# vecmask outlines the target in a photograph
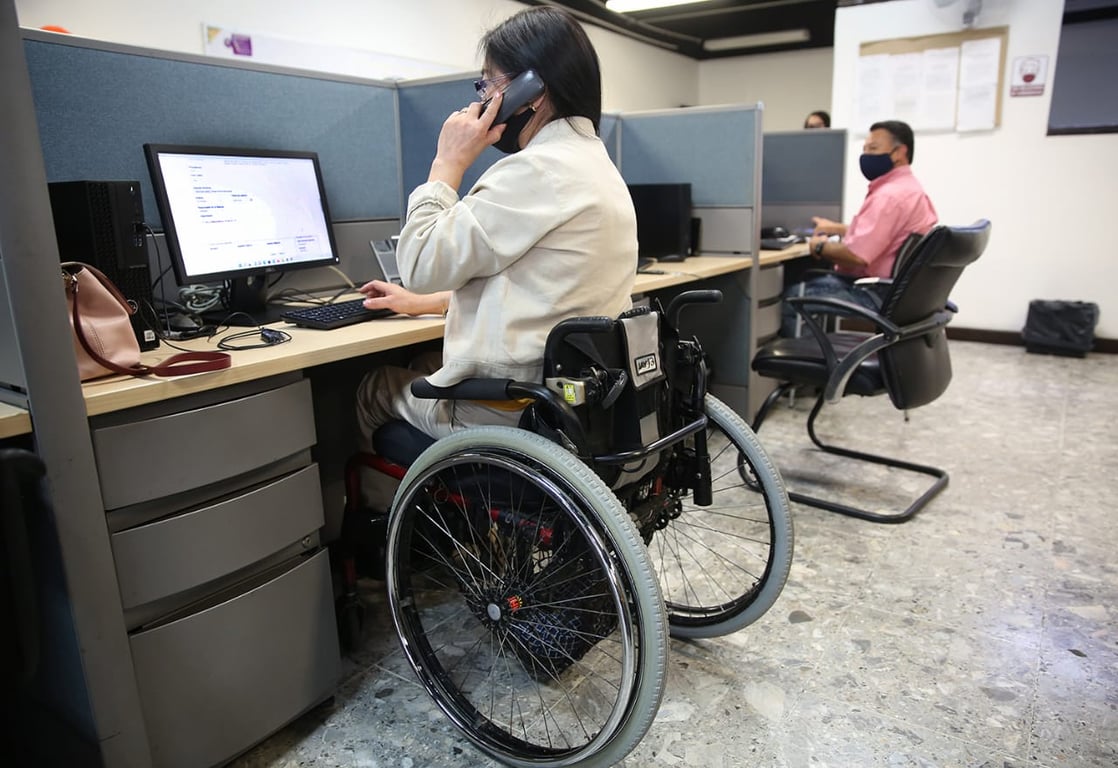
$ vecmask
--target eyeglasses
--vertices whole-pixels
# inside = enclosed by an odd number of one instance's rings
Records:
[[[481,79],[474,81],[474,86],[480,100],[485,101],[491,88],[513,78],[513,75],[500,75],[495,77],[486,79]]]

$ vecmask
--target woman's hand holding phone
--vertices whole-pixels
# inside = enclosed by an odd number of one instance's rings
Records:
[[[466,171],[487,147],[495,143],[505,130],[504,124],[494,126],[493,122],[504,96],[499,91],[485,104],[474,102],[462,109],[451,114],[444,123],[438,139],[436,156],[431,165],[428,181],[442,181],[457,190]]]

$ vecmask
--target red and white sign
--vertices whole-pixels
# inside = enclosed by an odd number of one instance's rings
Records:
[[[1048,68],[1048,55],[1033,55],[1017,57],[1013,60],[1010,96],[1038,96],[1043,94]]]

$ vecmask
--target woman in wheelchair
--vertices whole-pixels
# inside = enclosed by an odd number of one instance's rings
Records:
[[[601,88],[598,58],[584,31],[569,14],[554,8],[531,8],[512,17],[485,35],[480,46],[484,60],[477,101],[450,115],[442,127],[427,181],[411,193],[396,255],[405,290],[376,280],[362,287],[368,308],[389,308],[411,314],[446,312],[443,358],[429,380],[440,387],[477,377],[541,381],[544,343],[549,330],[564,318],[589,315],[615,316],[629,307],[637,256],[635,213],[626,186],[598,136],[601,113]],[[384,368],[369,374],[358,390],[358,419],[365,450],[373,450],[372,434],[388,420],[403,419],[431,437],[444,437],[457,429],[481,424],[516,425],[523,403],[429,400],[413,397],[407,387],[418,372]],[[466,195],[458,196],[464,174],[485,148],[494,144],[510,154],[486,170]],[[494,122],[507,90],[516,101],[530,96],[503,125]],[[515,81],[530,71],[543,90],[521,92]]]
[[[528,69],[536,70],[546,89],[501,131],[489,116],[501,98],[447,118],[429,181],[412,194],[397,256],[407,290],[372,282],[367,304],[407,311],[448,310],[442,365],[425,379],[417,370],[383,369],[365,378],[357,398],[366,462],[400,483],[382,532],[389,608],[405,655],[432,700],[476,747],[501,762],[517,766],[612,766],[625,757],[647,732],[659,707],[665,683],[668,637],[709,638],[739,630],[759,618],[776,600],[791,568],[792,528],[783,484],[753,433],[732,410],[707,393],[705,360],[699,344],[677,333],[683,307],[721,298],[715,291],[682,293],[667,309],[629,309],[636,256],[635,222],[628,192],[595,135],[601,108],[597,58],[579,24],[558,8],[536,6],[512,17],[485,36],[482,98]],[[463,172],[485,146],[512,131],[522,151],[495,164],[462,200],[454,192]],[[359,492],[347,476],[350,498]]]

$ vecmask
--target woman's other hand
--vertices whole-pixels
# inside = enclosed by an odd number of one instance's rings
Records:
[[[371,280],[357,290],[365,296],[363,307],[372,310],[388,309],[398,314],[414,316],[429,314],[445,314],[449,301],[449,292],[442,292],[431,294],[422,294],[414,293],[401,286],[381,280]]]

